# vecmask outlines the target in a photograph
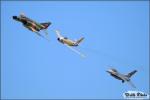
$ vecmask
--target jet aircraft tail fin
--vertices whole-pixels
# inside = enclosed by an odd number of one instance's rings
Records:
[[[83,37],[78,40],[76,42],[77,45],[83,41],[84,39],[84,37]]]
[[[137,72],[137,70],[135,70],[131,72],[126,75],[128,78],[129,76],[129,78]]]
[[[51,26],[51,22],[48,22],[44,23],[39,23],[44,26],[43,29],[47,29],[49,26],[50,24]]]

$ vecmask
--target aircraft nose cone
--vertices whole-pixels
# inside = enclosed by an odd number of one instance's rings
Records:
[[[114,72],[110,69],[105,72],[108,72],[110,74],[112,74]]]
[[[106,72],[110,73],[109,69],[108,71],[107,69]]]
[[[17,16],[13,16],[13,19],[17,19]]]

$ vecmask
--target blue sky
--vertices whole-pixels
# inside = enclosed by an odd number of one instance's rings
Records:
[[[24,1],[3,1],[1,5],[1,83],[2,99],[71,99],[121,99],[123,98],[122,94],[129,90],[137,90],[149,93],[149,12],[148,8],[149,6],[148,1],[131,1],[127,2],[113,1],[102,2],[92,1],[77,2],[59,1],[54,2],[42,1],[37,2],[33,1],[28,2]],[[35,34],[25,28],[19,23],[13,20],[12,16],[20,14],[22,11],[26,16],[39,22],[44,22],[51,21],[52,25],[48,29],[50,42],[47,41],[39,37]],[[86,58],[82,58],[57,41],[56,35],[54,32],[55,29],[59,29],[63,35],[76,40],[84,35],[85,39],[78,48],[82,52],[86,55]],[[125,74],[135,69],[139,70],[132,78],[133,83],[136,85],[137,89],[134,89],[126,83],[122,84],[121,81],[115,79],[105,72],[111,67],[115,68],[119,71]]]

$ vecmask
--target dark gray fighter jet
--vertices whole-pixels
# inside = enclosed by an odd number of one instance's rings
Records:
[[[126,75],[120,73],[115,69],[112,68],[106,71],[106,73],[107,71],[110,75],[119,80],[122,80],[122,83],[126,82],[130,84],[133,88],[136,88],[133,83],[132,83],[130,79],[132,75],[133,75],[138,71],[136,70],[135,70],[131,72]]]

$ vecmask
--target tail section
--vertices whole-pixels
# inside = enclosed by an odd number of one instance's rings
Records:
[[[77,45],[82,42],[84,38],[83,37],[78,40],[76,42]]]
[[[51,22],[47,22],[45,23],[40,23],[43,27],[43,29],[47,29],[49,26],[50,24],[51,26]]]
[[[129,76],[129,78],[137,72],[137,70],[135,70],[131,72],[126,75],[128,78]]]

